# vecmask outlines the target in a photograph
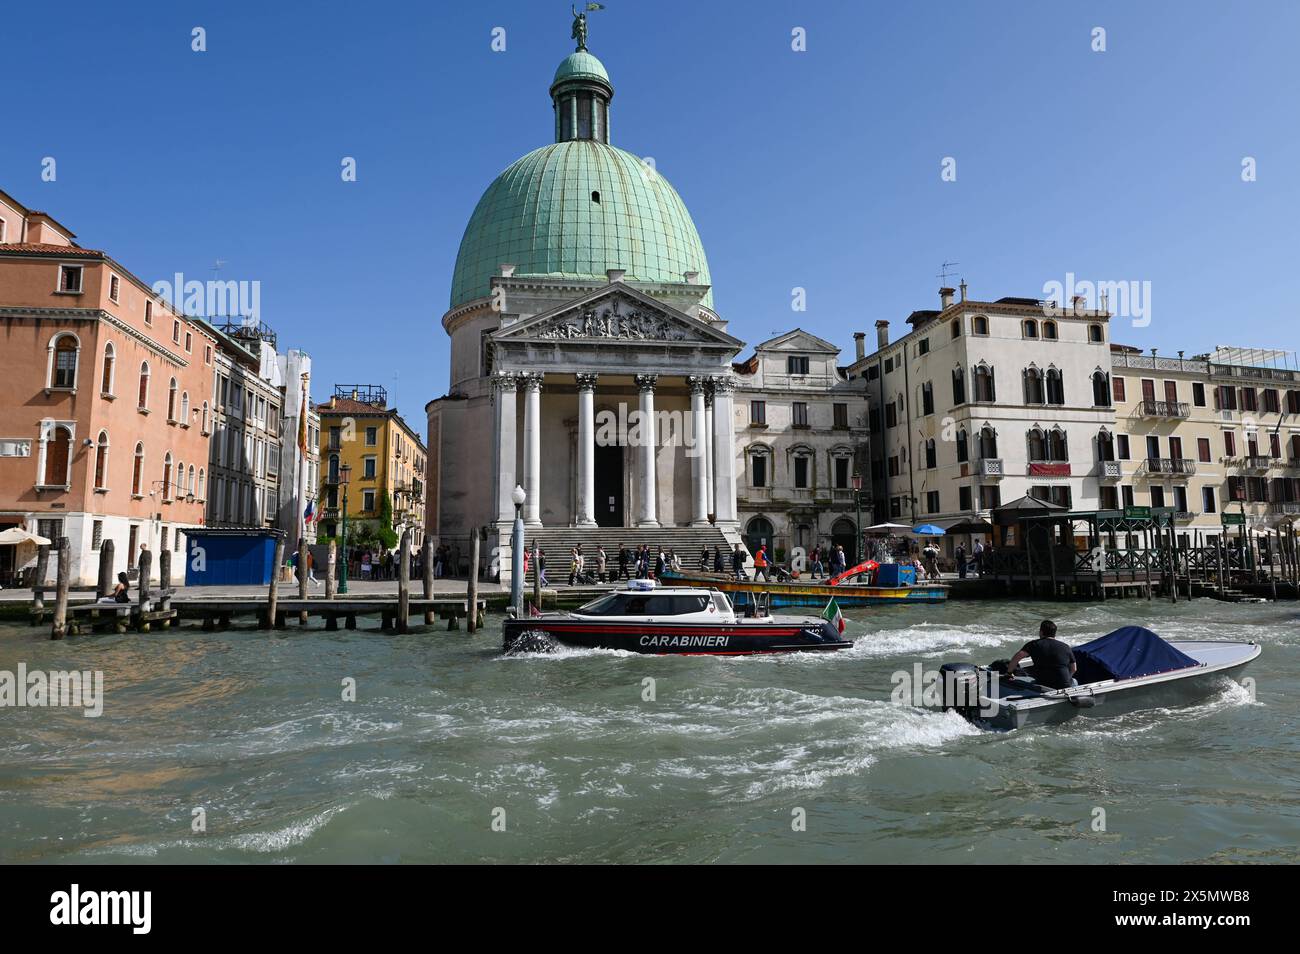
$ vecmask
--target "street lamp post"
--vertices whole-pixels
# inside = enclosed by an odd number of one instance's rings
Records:
[[[861,522],[861,499],[862,477],[859,472],[855,471],[852,475],[852,485],[854,492],[856,515],[856,533],[857,539],[856,544],[855,565],[865,560],[865,537]]]
[[[524,561],[524,526],[521,514],[521,509],[528,495],[518,484],[511,494],[515,509],[515,517],[512,533],[512,567],[511,602],[516,619],[522,616]]]
[[[351,465],[344,463],[338,469],[339,483],[342,488],[342,529],[341,562],[338,593],[343,594],[348,594],[348,565],[347,532],[348,487],[350,480]]]

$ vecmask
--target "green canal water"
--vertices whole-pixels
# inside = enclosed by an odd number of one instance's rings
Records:
[[[1087,862],[1296,862],[1300,857],[1300,609],[1294,606],[1129,601],[1104,604],[973,603],[850,611],[855,648],[837,654],[731,659],[645,657],[600,651],[505,659],[498,653],[499,617],[475,637],[438,629],[398,638],[373,632],[180,631],[48,641],[43,631],[0,623],[0,670],[102,670],[104,713],[89,719],[76,709],[0,708],[0,862]],[[1047,612],[1074,643],[1136,621],[1172,638],[1251,638],[1263,644],[1254,694],[1226,681],[1200,703],[1006,734],[980,733],[956,717],[896,706],[889,699],[891,674],[915,662],[1007,657]],[[343,681],[355,679],[356,701],[342,701]],[[198,808],[206,830],[193,831]]]

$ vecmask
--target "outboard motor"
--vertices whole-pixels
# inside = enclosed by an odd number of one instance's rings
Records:
[[[942,699],[942,706],[944,710],[954,709],[965,715],[980,709],[980,672],[978,667],[970,663],[945,663],[940,668]]]

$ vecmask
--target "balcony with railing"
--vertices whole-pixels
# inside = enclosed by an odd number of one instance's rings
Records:
[[[1195,460],[1183,458],[1148,458],[1144,461],[1142,472],[1149,475],[1184,477],[1194,474],[1196,469]]]
[[[1244,469],[1254,471],[1265,471],[1269,469],[1272,464],[1272,458],[1265,455],[1248,455],[1240,459],[1239,466]]]
[[[978,461],[979,469],[979,476],[984,477],[1001,477],[1005,474],[1003,460],[999,458],[983,458]]]
[[[1121,462],[1117,460],[1100,460],[1097,465],[1097,476],[1101,479],[1110,480],[1121,479],[1123,475]]]
[[[1142,416],[1169,419],[1178,419],[1187,418],[1191,412],[1189,406],[1186,402],[1159,400],[1149,400],[1145,399],[1141,402],[1139,410]]]
[[[1283,515],[1300,515],[1300,502],[1282,502],[1276,501],[1269,504],[1269,511],[1274,514]]]

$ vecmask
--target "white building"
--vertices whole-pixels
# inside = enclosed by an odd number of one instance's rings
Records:
[[[1081,301],[1064,310],[1034,299],[967,300],[964,282],[958,301],[953,288],[940,289],[940,309],[912,312],[906,335],[890,342],[887,321],[877,321],[878,349],[855,362],[850,373],[865,380],[871,406],[873,477],[877,519],[948,524],[967,518],[987,518],[991,509],[1024,495],[1051,500],[1075,510],[1098,509],[1104,488],[1120,478],[1119,468],[1104,459],[1107,443],[1117,429],[1111,394],[1107,312],[1083,309]]]

